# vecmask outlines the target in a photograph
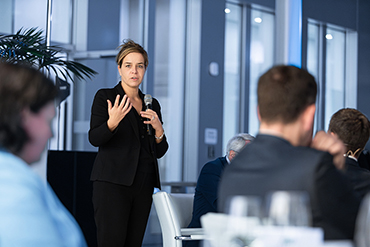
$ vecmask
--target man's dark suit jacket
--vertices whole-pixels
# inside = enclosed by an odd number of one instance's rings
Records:
[[[217,193],[219,182],[221,178],[221,174],[227,164],[226,157],[221,157],[210,162],[206,163],[203,167],[199,176],[195,190],[194,202],[193,207],[193,215],[192,220],[188,227],[195,228],[201,227],[200,221],[200,217],[205,214],[209,212],[217,212],[217,205],[218,193]]]
[[[227,197],[234,195],[255,195],[265,199],[267,193],[276,190],[284,190],[305,191],[309,192],[311,205],[313,226],[323,228],[325,239],[353,239],[356,217],[360,202],[359,197],[355,193],[348,178],[342,173],[336,169],[332,162],[332,157],[329,153],[320,151],[307,147],[294,147],[286,140],[278,137],[259,134],[254,141],[245,147],[233,160],[230,165],[226,167],[221,179],[219,190],[219,209],[223,208]]]
[[[218,194],[218,187],[221,175],[227,163],[226,157],[221,157],[209,162],[204,165],[198,178],[197,184],[195,190],[192,219],[188,227],[191,228],[201,228],[200,217],[209,212],[217,212]],[[199,241],[183,241],[184,247],[192,247],[199,246]]]
[[[140,139],[137,121],[135,115],[135,110],[134,106],[129,113],[123,118],[116,129],[112,133],[108,128],[107,124],[108,116],[108,106],[107,102],[108,98],[114,104],[117,94],[119,94],[121,101],[125,93],[120,83],[113,88],[109,89],[101,89],[96,93],[92,107],[89,135],[89,141],[93,146],[100,147],[93,167],[91,178],[92,181],[104,181],[127,186],[132,185],[137,169],[140,152]],[[168,148],[168,144],[165,137],[159,144],[156,143],[154,136],[149,136],[156,173],[156,187],[160,188],[160,184],[157,159],[162,157],[166,152]],[[157,114],[162,123],[160,106],[157,100],[153,98],[152,108]],[[140,90],[139,93],[143,101],[144,96]]]
[[[360,167],[357,161],[351,158],[347,157],[346,160],[346,168],[345,173],[350,179],[355,189],[362,199],[369,191],[370,193],[370,171],[364,168]]]
[[[366,149],[362,151],[358,159],[359,166],[370,171],[370,151]]]

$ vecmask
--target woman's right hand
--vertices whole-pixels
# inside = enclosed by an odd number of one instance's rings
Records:
[[[112,106],[112,102],[108,99],[107,101],[108,105],[108,112],[109,118],[107,122],[107,123],[109,130],[113,132],[120,122],[127,114],[131,109],[132,108],[132,104],[130,103],[130,99],[129,99],[126,94],[122,99],[120,103],[119,104],[120,95],[117,95],[114,103]]]

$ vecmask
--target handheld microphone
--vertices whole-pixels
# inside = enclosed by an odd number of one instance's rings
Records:
[[[146,110],[148,109],[152,109],[152,96],[150,94],[146,94],[144,97],[144,101]],[[152,126],[150,124],[146,124],[147,126],[147,133],[148,135],[152,135]],[[148,120],[150,120],[149,118]]]

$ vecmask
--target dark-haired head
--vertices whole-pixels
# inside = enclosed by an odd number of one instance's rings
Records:
[[[316,100],[317,86],[314,77],[305,70],[294,66],[279,65],[271,68],[259,78],[257,94],[258,94],[258,103],[260,118],[267,123],[280,122],[285,124],[294,122],[303,111],[310,105],[314,104]]]
[[[10,64],[0,60],[0,147],[5,148],[11,152],[16,154],[20,151],[28,140],[28,136],[22,125],[22,110],[29,109],[32,113],[37,113],[47,104],[51,102],[57,97],[58,91],[54,83],[38,70],[29,66],[20,64]]]
[[[359,111],[355,109],[349,108],[341,109],[332,115],[329,125],[328,131],[337,134],[338,138],[342,140],[346,147],[347,154],[353,156],[357,158],[361,152],[364,148],[369,138],[370,134],[370,124],[368,118],[364,114]]]

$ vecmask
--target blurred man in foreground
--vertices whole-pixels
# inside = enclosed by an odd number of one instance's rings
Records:
[[[226,167],[221,179],[219,191],[219,209],[222,210],[228,197],[235,195],[256,195],[264,199],[269,192],[279,190],[308,192],[312,211],[312,220],[313,226],[323,228],[325,239],[353,239],[355,222],[360,200],[354,192],[349,180],[338,170],[344,168],[344,144],[334,136],[321,131],[312,139],[317,88],[315,80],[307,71],[293,66],[275,66],[260,77],[258,84],[258,111],[260,122],[259,133],[251,144],[247,145],[243,150],[233,161],[232,165]]]

